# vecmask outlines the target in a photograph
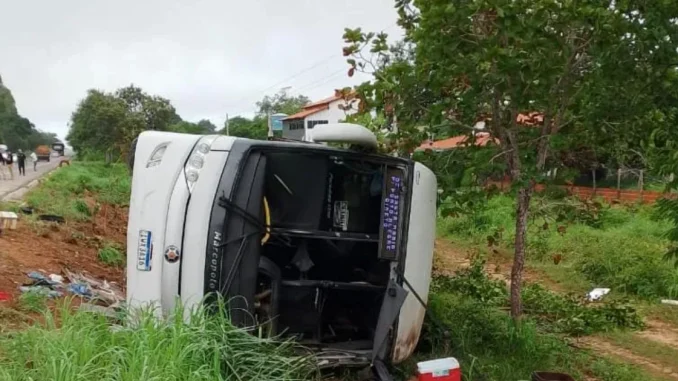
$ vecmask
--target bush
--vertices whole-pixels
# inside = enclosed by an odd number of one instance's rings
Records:
[[[614,301],[595,305],[589,305],[580,297],[560,295],[547,290],[539,285],[532,284],[527,286],[523,290],[523,306],[527,314],[534,317],[544,329],[556,333],[563,333],[576,336],[593,334],[599,332],[607,332],[619,329],[639,329],[643,327],[643,321],[635,309],[626,303]]]
[[[121,267],[125,265],[126,260],[124,255],[120,249],[114,245],[109,244],[99,250],[98,255],[98,259],[103,263],[109,266]]]

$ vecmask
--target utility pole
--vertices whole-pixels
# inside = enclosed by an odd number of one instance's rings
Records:
[[[273,136],[274,136],[271,123],[271,120],[270,109],[267,113],[267,117],[268,135],[268,140],[272,140]]]
[[[230,136],[229,123],[229,116],[227,112],[226,114],[225,127],[226,131],[226,135],[229,136]]]

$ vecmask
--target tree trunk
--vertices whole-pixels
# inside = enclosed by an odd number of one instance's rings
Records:
[[[525,258],[526,240],[526,236],[530,203],[534,186],[531,184],[519,189],[517,197],[516,214],[516,230],[514,259],[511,276],[511,316],[516,322],[520,319],[522,312],[521,284]]]

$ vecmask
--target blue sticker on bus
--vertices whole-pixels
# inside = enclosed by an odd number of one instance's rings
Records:
[[[152,233],[146,230],[140,230],[139,234],[138,247],[138,256],[137,269],[140,271],[150,271],[153,252]]]

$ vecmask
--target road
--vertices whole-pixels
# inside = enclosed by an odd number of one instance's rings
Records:
[[[16,163],[13,164],[14,180],[3,180],[0,175],[0,199],[4,200],[19,199],[24,192],[19,191],[33,181],[45,175],[57,167],[62,159],[69,159],[65,157],[57,158],[53,157],[50,162],[40,161],[37,166],[37,171],[34,171],[32,162],[27,161],[26,175],[24,177],[19,175],[18,167]]]

